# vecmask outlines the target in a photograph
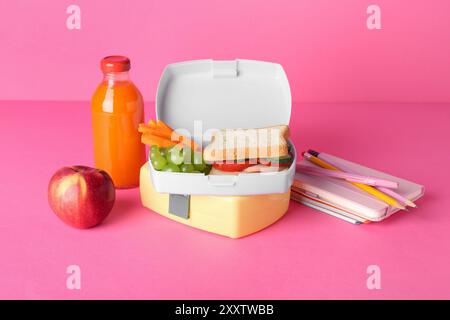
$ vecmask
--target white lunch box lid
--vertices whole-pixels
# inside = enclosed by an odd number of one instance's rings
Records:
[[[211,60],[197,60],[170,64],[166,67],[159,82],[156,100],[156,117],[184,135],[186,129],[198,143],[205,143],[194,136],[194,121],[201,121],[201,130],[203,134],[210,129],[244,128],[256,128],[284,124],[289,125],[291,109],[291,97],[289,84],[285,73],[281,65],[274,63],[249,60],[216,61]],[[295,148],[291,145],[294,158],[293,164],[286,171],[259,173],[241,173],[237,175],[209,175],[189,173],[177,173],[158,171],[154,169],[150,161],[150,172],[153,185],[156,191],[162,193],[192,195],[252,195],[284,193],[290,189],[294,178],[296,157]]]
[[[156,100],[156,110],[157,118],[163,121],[175,129],[184,128],[193,134],[194,121],[201,120],[203,132],[209,129],[240,128],[256,128],[289,123],[291,111],[291,96],[289,84],[285,73],[281,65],[269,62],[236,59],[230,61],[198,60],[169,64],[165,69],[159,82]]]

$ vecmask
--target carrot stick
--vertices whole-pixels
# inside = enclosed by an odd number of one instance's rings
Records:
[[[166,132],[159,130],[152,129],[146,132],[150,133],[149,134],[163,138],[170,140],[172,140],[172,134],[170,134]],[[174,142],[179,142],[176,140],[174,140]]]
[[[163,121],[159,119],[156,123],[152,118],[147,125],[143,124],[139,125],[139,132],[156,136],[170,140],[175,144],[181,141],[185,145],[193,149],[194,150],[198,150],[198,145],[195,141],[177,133],[169,126]]]
[[[138,131],[142,133],[152,130],[152,128],[148,125],[147,125],[144,123],[140,123],[138,126]]]
[[[138,130],[139,132],[143,132],[150,129],[155,129],[156,127],[156,122],[152,119],[150,119],[148,123],[149,124],[141,123],[139,125]]]
[[[143,134],[141,137],[141,142],[149,146],[156,145],[163,148],[175,145],[178,143],[171,140],[156,136],[149,134]]]
[[[171,147],[177,144],[176,142],[173,142],[169,140],[165,139],[162,139],[160,143],[160,147],[163,148]]]
[[[171,140],[172,140],[172,134],[158,128],[154,128],[150,127],[147,125],[143,124],[139,124],[138,129],[138,131],[144,134],[150,134],[164,138]],[[178,137],[177,140],[173,140],[177,142],[178,142]]]
[[[156,124],[156,127],[167,132],[170,132],[170,135],[174,130],[166,124],[161,120],[158,120]]]
[[[197,150],[198,148],[198,147],[197,143],[193,140],[192,140],[185,136],[180,134],[175,131],[172,131],[172,140],[180,142],[194,150]]]

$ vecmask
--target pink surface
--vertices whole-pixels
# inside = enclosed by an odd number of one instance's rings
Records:
[[[239,298],[360,298],[364,299],[395,298],[449,298],[450,268],[450,224],[448,188],[450,154],[448,148],[450,104],[308,104],[294,105],[291,126],[294,141],[298,150],[312,147],[424,184],[427,190],[425,198],[418,201],[419,208],[408,213],[400,213],[379,224],[355,226],[292,202],[285,217],[269,228],[246,238],[234,240],[190,228],[167,219],[141,207],[137,189],[118,192],[115,207],[105,223],[91,230],[77,230],[64,225],[51,211],[47,203],[47,183],[54,171],[63,165],[82,164],[92,165],[89,103],[61,102],[0,102],[1,183],[0,258],[0,298],[183,298],[188,299]],[[66,267],[72,264],[81,266],[81,290],[66,290]],[[366,267],[374,264],[381,268],[381,290],[368,290],[366,286]],[[147,111],[153,110],[153,105],[147,104]]]
[[[280,62],[286,70],[292,87],[293,100],[314,102],[359,101],[450,102],[450,49],[448,16],[450,5],[449,0],[379,0],[375,1],[347,0],[251,0],[135,1],[129,2],[120,0],[98,1],[87,0],[67,1],[39,0],[0,1],[0,29],[2,72],[0,79],[0,100],[88,100],[100,78],[99,61],[104,56],[112,54],[126,54],[132,59],[132,74],[147,101],[154,101],[158,79],[165,65],[172,62],[202,58],[229,59],[242,58]],[[367,7],[374,3],[381,8],[381,30],[368,30],[366,26]],[[81,30],[66,29],[67,7],[75,2],[81,9]]]

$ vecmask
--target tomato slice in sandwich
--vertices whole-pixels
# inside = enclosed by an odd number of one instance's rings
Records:
[[[288,167],[292,164],[293,160],[293,159],[292,155],[288,154],[288,155],[277,158],[263,158],[259,159],[259,163],[267,166],[271,166]]]
[[[224,162],[212,163],[212,167],[218,170],[229,172],[240,172],[251,166],[255,165],[255,163],[251,163],[250,164],[248,160],[245,160],[245,162],[230,163]]]

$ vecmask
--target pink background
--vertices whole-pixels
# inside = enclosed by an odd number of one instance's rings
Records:
[[[448,20],[450,5],[449,0],[379,0],[375,1],[353,0],[313,0],[309,1],[289,0],[252,0],[134,1],[48,0],[32,1],[16,0],[0,2],[0,30],[2,73],[0,80],[0,99],[41,100],[88,100],[100,77],[99,61],[104,55],[125,54],[132,58],[133,76],[148,102],[154,100],[158,79],[165,65],[172,62],[203,58],[226,59],[243,58],[280,62],[286,70],[292,87],[293,100],[302,102],[349,101],[450,102],[450,63],[450,24]],[[367,30],[366,25],[366,7],[373,3],[381,7],[382,30]],[[82,19],[81,30],[67,30],[66,25],[66,8],[73,3],[80,5]]]
[[[450,98],[449,2],[445,0],[424,1],[376,0],[382,11],[382,30],[369,31],[366,27],[366,7],[373,2],[352,0],[276,1],[75,1],[82,9],[82,30],[68,31],[65,25],[67,7],[73,1],[0,1],[0,30],[2,71],[0,78],[0,176],[0,298],[55,299],[123,298],[182,299],[256,299],[343,298],[347,299],[450,298],[450,225],[448,185]],[[424,184],[427,196],[417,202],[420,208],[397,214],[382,223],[354,226],[292,202],[284,218],[265,230],[243,239],[233,240],[184,226],[141,207],[138,189],[117,192],[116,205],[105,223],[91,230],[72,229],[58,220],[47,204],[47,184],[52,174],[61,166],[77,164],[93,165],[89,99],[100,78],[99,58],[117,52],[132,57],[133,77],[146,98],[146,119],[154,115],[153,99],[160,74],[166,63],[203,58],[225,59],[244,58],[275,61],[284,65],[290,81],[294,102],[290,126],[297,149],[315,148]],[[66,267],[72,264],[81,266],[82,290],[67,290],[66,285]],[[373,264],[381,267],[381,291],[366,288],[366,267]]]

